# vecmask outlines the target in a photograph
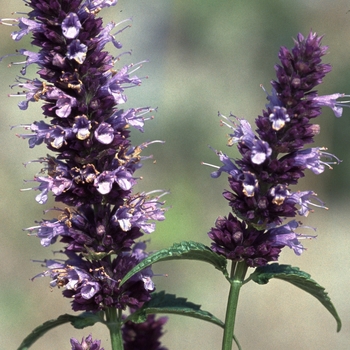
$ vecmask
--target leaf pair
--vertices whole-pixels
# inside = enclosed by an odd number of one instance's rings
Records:
[[[271,278],[275,278],[286,281],[292,284],[310,294],[320,301],[323,306],[328,310],[335,319],[337,323],[337,333],[341,328],[341,321],[333,304],[324,288],[314,281],[308,273],[302,271],[297,267],[293,267],[289,265],[282,265],[274,263],[263,267],[258,267],[250,276],[247,281],[252,280],[259,284],[267,284]],[[169,260],[182,259],[188,259],[197,260],[209,263],[224,274],[227,279],[229,279],[226,267],[228,262],[224,257],[219,255],[212,251],[206,246],[200,243],[190,241],[176,244],[169,248],[161,250],[151,255],[141,262],[130,271],[126,275],[122,280],[121,284],[125,283],[132,275],[157,262]]]
[[[324,288],[315,282],[310,275],[295,267],[274,263],[256,269],[245,282],[252,280],[259,284],[267,284],[271,278],[275,278],[286,281],[310,294],[320,301],[324,307],[328,310],[335,319],[337,323],[337,331],[339,332],[341,328],[341,321],[334,306]],[[170,260],[185,259],[196,260],[208,263],[212,265],[217,269],[222,272],[226,279],[230,279],[226,268],[227,264],[227,260],[223,257],[213,252],[205,245],[191,241],[175,244],[169,248],[161,250],[149,256],[127,273],[120,283],[121,286],[136,273],[157,262]],[[154,314],[161,313],[182,315],[199,319],[216,324],[220,327],[224,328],[224,323],[209,312],[200,309],[201,306],[188,301],[184,298],[179,297],[162,291],[158,293],[152,293],[151,300],[147,302],[139,309],[124,320],[139,323],[145,321],[148,314]],[[26,350],[37,340],[48,331],[65,323],[70,323],[76,328],[81,329],[99,322],[105,323],[102,312],[96,314],[85,312],[78,316],[69,315],[67,314],[59,316],[57,319],[48,321],[35,329],[31,334],[27,336],[17,350]]]

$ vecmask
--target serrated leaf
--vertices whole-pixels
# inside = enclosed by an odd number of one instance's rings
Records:
[[[18,349],[19,350],[26,350],[31,346],[41,337],[47,332],[52,329],[63,324],[67,323],[71,323],[75,328],[80,329],[84,328],[88,326],[91,326],[97,322],[100,322],[101,320],[97,314],[89,313],[87,312],[77,316],[66,314],[60,316],[56,319],[51,320],[47,321],[33,330],[22,342]]]
[[[208,247],[200,243],[191,241],[185,241],[180,243],[176,243],[169,248],[163,249],[149,256],[127,273],[121,281],[120,285],[124,284],[128,279],[145,268],[157,262],[170,260],[183,259],[197,260],[209,263],[219,270],[228,278],[228,274],[226,269],[227,261],[223,256],[221,256],[214,252]]]
[[[210,313],[204,310],[201,310],[201,306],[188,301],[186,298],[178,297],[172,294],[168,294],[163,291],[156,293],[152,293],[151,300],[147,302],[139,309],[128,317],[125,321],[130,321],[138,323],[145,321],[148,314],[152,314],[161,313],[182,315],[199,319],[215,324],[223,328],[224,327],[224,323]]]
[[[339,332],[342,326],[341,321],[334,306],[331,301],[329,297],[327,292],[325,292],[325,288],[321,286],[315,281],[311,277],[308,273],[302,271],[297,267],[293,267],[289,265],[282,265],[275,263],[263,267],[259,267],[249,276],[252,280],[259,284],[267,284],[271,278],[275,278],[287,281],[288,282],[305,291],[313,296],[320,301],[323,306],[330,312],[335,319],[337,323],[337,332]]]
[[[86,327],[93,326],[95,323],[100,322],[104,322],[103,317],[104,313],[105,312],[101,311],[99,313],[87,312],[82,313],[78,316],[72,316],[75,318],[70,321],[72,326],[77,329],[82,329]]]

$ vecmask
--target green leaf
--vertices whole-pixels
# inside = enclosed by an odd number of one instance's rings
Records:
[[[129,320],[136,323],[145,322],[148,314],[165,313],[170,314],[174,314],[197,318],[208,322],[213,323],[223,328],[224,327],[224,323],[210,313],[206,311],[200,309],[201,306],[188,301],[186,298],[178,297],[172,294],[168,294],[163,291],[151,294],[151,300],[145,303],[142,307],[132,314],[128,316],[125,322]]]
[[[74,318],[70,321],[72,326],[77,329],[82,329],[86,327],[93,326],[95,323],[100,322],[104,323],[103,316],[104,318],[104,313],[105,312],[101,311],[97,313],[89,312],[85,312],[81,314],[78,316],[73,316]]]
[[[80,329],[93,325],[97,322],[101,322],[102,320],[98,314],[95,314],[86,312],[78,316],[66,314],[60,316],[56,319],[47,321],[33,330],[22,342],[18,349],[19,350],[26,350],[48,331],[56,327],[66,323],[71,323],[75,328]]]
[[[120,282],[120,286],[125,283],[128,279],[145,268],[157,262],[170,260],[183,259],[197,260],[209,263],[219,270],[228,278],[228,274],[226,269],[227,261],[224,257],[210,250],[210,248],[200,243],[191,241],[188,241],[175,244],[169,248],[160,250],[153,254],[149,256],[128,272]]]
[[[274,263],[263,267],[259,267],[249,276],[252,280],[259,284],[267,284],[271,278],[275,278],[287,281],[288,282],[305,291],[313,296],[320,301],[323,306],[330,312],[335,319],[337,323],[337,332],[339,332],[342,326],[341,321],[334,306],[331,301],[325,289],[314,281],[308,273],[302,271],[297,267],[293,267],[289,265],[279,265],[278,263]]]

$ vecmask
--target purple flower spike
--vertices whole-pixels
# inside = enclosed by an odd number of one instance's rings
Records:
[[[14,56],[23,55],[25,59],[12,65],[22,64],[21,74],[26,74],[26,68],[31,64],[37,64],[39,77],[34,79],[19,77],[12,88],[18,88],[21,93],[10,95],[24,98],[19,104],[20,109],[26,110],[31,102],[41,101],[45,121],[35,121],[18,125],[28,132],[17,135],[28,140],[30,148],[43,144],[54,154],[45,156],[28,163],[37,162],[43,165],[40,173],[34,177],[35,184],[31,189],[38,191],[35,200],[41,204],[47,203],[50,193],[61,206],[47,210],[57,215],[57,218],[40,221],[26,230],[31,235],[37,236],[43,246],[47,247],[59,241],[64,244],[65,259],[43,261],[47,270],[35,277],[51,277],[51,287],[63,288],[63,295],[71,300],[73,310],[98,311],[113,308],[124,310],[129,307],[134,310],[150,299],[150,293],[155,290],[152,270],[149,266],[120,287],[120,280],[135,266],[147,256],[145,243],[136,242],[144,235],[155,231],[155,222],[164,220],[164,201],[159,200],[166,192],[158,190],[147,193],[133,193],[138,177],[133,173],[142,166],[141,161],[152,157],[140,154],[150,144],[163,141],[156,140],[133,146],[130,139],[130,126],[142,132],[146,121],[153,118],[146,115],[154,111],[151,107],[140,107],[123,110],[119,105],[127,102],[126,89],[139,86],[143,81],[134,73],[141,67],[143,62],[119,65],[120,57],[129,52],[109,53],[104,47],[111,42],[118,51],[122,46],[117,38],[129,25],[123,27],[112,33],[123,21],[118,24],[112,22],[104,26],[102,20],[97,15],[102,8],[115,5],[117,0],[29,0],[25,3],[32,9],[27,16],[13,20],[3,19],[2,23],[19,26],[19,30],[12,32],[12,37],[16,42],[29,33],[32,37],[32,44],[38,47],[38,52],[21,49]],[[75,340],[71,341],[74,349],[100,349],[99,344],[89,336],[80,343]],[[4,60],[11,54],[0,59]]]
[[[284,220],[299,215],[306,216],[316,207],[327,209],[324,203],[318,199],[313,191],[292,192],[290,186],[297,183],[307,168],[317,175],[334,164],[339,164],[340,160],[322,147],[305,148],[305,145],[314,142],[313,138],[321,131],[318,124],[310,124],[312,120],[320,115],[322,106],[330,107],[337,118],[341,116],[343,107],[348,107],[348,101],[338,100],[346,96],[338,93],[319,97],[313,88],[322,83],[324,77],[331,69],[331,65],[322,63],[321,58],[327,53],[327,47],[321,45],[322,38],[311,32],[306,38],[299,33],[292,50],[282,47],[279,53],[280,64],[275,66],[277,80],[272,81],[272,93],[267,95],[268,103],[261,116],[256,119],[256,134],[247,120],[237,118],[231,114],[228,118],[219,113],[223,124],[233,130],[229,135],[228,146],[236,145],[241,155],[240,159],[234,160],[221,152],[216,152],[223,165],[210,175],[215,178],[220,176],[222,172],[227,172],[230,190],[225,190],[223,195],[239,220],[231,214],[227,217],[218,217],[215,226],[208,234],[212,241],[212,250],[234,261],[244,261],[251,267],[262,266],[271,261],[276,261],[282,248],[286,246],[294,250],[298,256],[304,249],[299,239],[315,237],[294,233],[300,225],[294,219],[285,225]]]

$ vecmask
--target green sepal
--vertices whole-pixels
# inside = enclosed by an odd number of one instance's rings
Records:
[[[114,251],[104,252],[96,252],[92,249],[85,245],[86,246],[84,246],[87,252],[88,253],[82,253],[83,256],[88,260],[92,262],[101,260],[107,256],[108,256],[115,253]]]
[[[104,322],[102,316],[98,314],[87,312],[85,312],[77,316],[66,314],[60,316],[56,319],[50,320],[45,322],[41,325],[36,328],[23,340],[21,344],[18,348],[18,350],[24,350],[28,349],[41,337],[47,332],[52,329],[63,324],[67,323],[71,323],[73,327],[78,329],[82,329],[86,327],[91,326],[98,322]]]
[[[120,283],[120,286],[125,283],[128,279],[145,268],[157,262],[170,260],[183,259],[197,260],[209,263],[219,270],[228,278],[228,273],[226,269],[227,264],[227,260],[222,256],[214,252],[208,247],[200,243],[191,241],[184,241],[175,244],[169,248],[164,249],[160,250],[144,259],[124,276]]]
[[[330,312],[335,319],[337,323],[337,332],[339,332],[342,326],[340,318],[325,289],[314,281],[308,273],[302,271],[297,267],[293,267],[289,265],[281,265],[277,263],[272,263],[274,264],[267,265],[263,267],[259,267],[251,274],[249,278],[259,284],[267,284],[271,278],[275,278],[283,280],[288,282],[305,291],[313,296],[320,301],[323,306]]]
[[[159,313],[174,314],[191,317],[203,320],[208,322],[213,323],[223,328],[224,327],[224,323],[210,313],[206,311],[200,309],[201,306],[188,301],[186,298],[178,297],[172,294],[168,294],[163,291],[159,292],[151,293],[151,299],[147,302],[139,309],[132,314],[127,317],[124,322],[131,321],[137,323],[141,323],[146,321],[148,314],[155,314]]]

